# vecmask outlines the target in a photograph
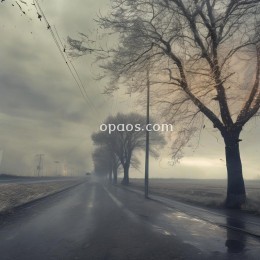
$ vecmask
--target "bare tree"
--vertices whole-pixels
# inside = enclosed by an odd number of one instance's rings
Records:
[[[110,182],[112,182],[112,178],[113,179],[113,183],[117,184],[117,182],[118,170],[121,164],[121,163],[118,157],[115,153],[113,147],[111,147],[109,143],[104,141],[102,134],[100,136],[100,132],[92,135],[92,138],[94,142],[97,146],[94,152],[92,157],[93,159],[95,172],[98,174],[99,170],[101,173],[104,172],[108,173]]]
[[[120,161],[116,155],[111,150],[108,145],[100,145],[95,148],[95,149],[92,155],[93,162],[94,166],[94,172],[99,176],[108,176],[109,182],[112,183],[117,184],[117,182],[118,170],[121,164]]]
[[[107,147],[97,147],[94,151],[92,155],[93,162],[94,166],[94,172],[97,176],[104,177],[108,176],[110,182],[112,182],[112,169],[113,171],[112,161],[110,156],[110,152],[105,148]]]
[[[118,169],[120,167],[121,163],[115,151],[115,142],[116,141],[111,138],[108,139],[107,135],[106,137],[102,132],[99,132],[92,134],[92,139],[94,143],[97,147],[94,153],[97,151],[103,151],[101,152],[103,153],[99,152],[98,157],[93,157],[94,167],[96,169],[95,165],[105,160],[104,168],[106,172],[109,171],[109,178],[111,183],[112,181],[112,173],[113,175],[113,182],[117,185]]]
[[[92,139],[96,145],[103,145],[107,146],[110,153],[118,157],[123,168],[124,172],[124,176],[121,184],[129,185],[129,169],[131,165],[136,169],[140,163],[134,153],[138,150],[144,150],[146,138],[145,137],[145,132],[141,129],[145,129],[146,123],[146,118],[143,116],[135,113],[127,114],[123,114],[119,113],[115,116],[109,116],[105,122],[106,126],[111,125],[116,126],[115,130],[110,133],[107,129],[107,131],[101,131],[92,135]],[[158,154],[155,149],[155,146],[163,146],[165,143],[164,139],[160,133],[156,132],[151,132],[151,154],[156,157]],[[136,125],[138,128],[137,130]]]
[[[107,52],[99,52],[98,60],[101,61],[101,66],[112,79],[107,91],[114,91],[118,86],[119,81],[129,85],[132,91],[138,91],[144,88],[144,74],[148,63],[153,82],[157,87],[157,102],[166,120],[177,122],[182,126],[180,133],[185,139],[177,138],[173,148],[173,155],[178,156],[182,147],[196,129],[196,118],[202,113],[220,132],[225,142],[225,146],[228,183],[226,205],[230,207],[240,207],[245,201],[246,197],[239,149],[240,135],[243,127],[259,110],[260,102],[259,79],[260,58],[259,29],[259,0],[153,0],[114,0],[112,4],[112,9],[109,15],[99,18],[98,22],[103,28],[118,39],[119,43]],[[81,56],[89,52],[83,49],[79,50],[76,43],[73,47]]]

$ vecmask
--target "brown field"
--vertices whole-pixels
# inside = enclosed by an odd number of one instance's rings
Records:
[[[226,180],[222,180],[186,179],[150,179],[150,193],[163,196],[181,201],[187,202],[200,205],[211,207],[223,207],[223,203],[225,199],[226,191]],[[260,180],[248,180],[245,181],[247,196],[247,202],[243,209],[243,210],[260,214]],[[131,183],[130,186],[134,188],[143,189],[144,185],[143,179],[131,179]]]
[[[49,182],[35,183],[16,183],[0,184],[0,213],[8,211],[15,207],[31,201],[37,199],[38,199],[56,192],[62,190],[79,183],[79,181],[68,180],[68,181]]]

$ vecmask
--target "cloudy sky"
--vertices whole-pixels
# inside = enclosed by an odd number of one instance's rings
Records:
[[[0,31],[1,35],[0,48],[0,155],[1,162],[0,172],[25,175],[34,175],[39,158],[38,154],[44,154],[44,174],[51,174],[66,169],[70,173],[77,174],[92,170],[91,154],[93,147],[90,137],[91,133],[98,130],[101,123],[106,117],[119,111],[130,112],[140,110],[136,105],[136,99],[122,93],[109,97],[102,94],[105,81],[94,80],[99,72],[90,55],[76,59],[73,62],[91,101],[85,101],[58,50],[51,35],[44,22],[37,19],[36,11],[29,0],[27,6],[21,4],[26,15],[21,12],[15,1],[7,0],[0,4]],[[186,156],[178,166],[169,166],[169,143],[162,153],[159,160],[151,160],[150,173],[152,177],[205,178],[225,178],[224,144],[218,133],[211,130],[210,126],[203,130],[198,141],[198,147],[194,152],[193,148],[186,148]],[[93,20],[99,12],[104,13],[109,9],[110,0],[39,0],[41,5],[52,28],[57,28],[61,41],[65,44],[67,35],[76,37],[79,31],[92,35],[97,31]],[[242,136],[241,151],[245,177],[249,179],[260,177],[259,156],[259,133],[260,127],[259,120],[253,119],[244,130]],[[143,177],[143,167],[138,171],[133,171],[135,177]]]

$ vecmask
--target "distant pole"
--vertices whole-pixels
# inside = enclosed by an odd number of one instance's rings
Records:
[[[145,160],[145,198],[148,198],[149,190],[149,130],[148,132],[146,128],[146,143]],[[150,105],[150,86],[149,73],[149,69],[147,69],[147,105],[146,122],[146,127],[147,127],[150,121],[149,115]]]
[[[60,161],[54,161],[54,162],[56,165],[56,176],[58,176],[58,163],[59,165]]]
[[[43,164],[42,157],[45,155],[43,154],[37,154],[39,155],[35,155],[39,157],[39,162],[37,168],[37,176],[40,177],[40,172],[42,168],[43,170]]]

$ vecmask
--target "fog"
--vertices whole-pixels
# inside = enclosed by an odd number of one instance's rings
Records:
[[[142,107],[135,105],[139,102],[134,96],[130,96],[121,91],[112,97],[102,94],[107,79],[100,81],[94,80],[100,71],[94,62],[94,58],[90,56],[81,57],[73,61],[94,107],[84,100],[78,88],[43,21],[38,19],[32,7],[23,15],[16,6],[12,6],[7,0],[5,4],[1,3],[0,14],[0,30],[1,36],[0,51],[0,142],[1,158],[0,172],[21,175],[34,175],[39,158],[37,154],[43,154],[43,175],[50,175],[54,174],[73,175],[82,174],[93,169],[91,155],[93,148],[92,142],[90,137],[93,132],[99,130],[99,126],[108,115],[115,114],[119,111],[145,113]],[[178,165],[170,166],[170,141],[166,146],[158,160],[151,159],[150,166],[150,176],[156,178],[226,178],[224,147],[222,139],[217,132],[213,131],[209,124],[193,142],[194,146],[185,148],[185,157]],[[95,33],[97,28],[93,20],[98,14],[106,11],[110,2],[105,0],[100,1],[88,0],[68,1],[70,0],[49,1],[45,0],[40,2],[50,23],[56,27],[64,44],[68,35],[77,36],[78,32]],[[253,119],[244,130],[242,134],[241,151],[245,179],[259,178],[259,121]],[[142,178],[144,170],[143,163],[139,170],[131,170],[130,177]],[[140,160],[143,161],[144,155],[140,153]]]

